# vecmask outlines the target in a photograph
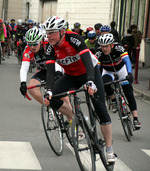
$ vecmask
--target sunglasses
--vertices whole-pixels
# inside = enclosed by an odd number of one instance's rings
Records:
[[[59,31],[60,30],[54,30],[50,31],[46,31],[46,34],[50,34],[50,35],[55,33]]]
[[[27,44],[31,47],[32,46],[36,46],[40,43],[35,43],[31,44]]]
[[[91,39],[92,40],[96,39],[94,38],[96,37],[92,38],[89,38],[89,41]]]

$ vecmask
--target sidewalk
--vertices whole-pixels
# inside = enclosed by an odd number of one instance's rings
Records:
[[[133,83],[134,92],[140,96],[142,96],[146,99],[150,100],[150,68],[147,68],[143,67],[141,63],[139,63],[138,76],[138,80],[137,78],[138,84]],[[135,79],[135,69],[132,70],[133,76]]]

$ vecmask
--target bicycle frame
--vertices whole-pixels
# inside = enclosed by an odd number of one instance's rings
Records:
[[[103,164],[107,171],[108,170],[113,170],[114,164],[114,163],[107,164],[109,163],[107,163],[105,158],[104,149],[103,149],[105,145],[104,142],[105,141],[101,139],[99,140],[97,135],[96,124],[96,119],[100,122],[100,121],[97,115],[94,111],[93,106],[91,104],[91,100],[98,100],[88,94],[88,92],[84,89],[82,89],[80,90],[85,92],[85,101],[81,101],[80,98],[78,98],[76,93],[73,94],[74,102],[75,114],[77,115],[74,117],[78,117],[82,124],[81,125],[83,126],[83,130],[87,130],[87,132],[90,138],[91,142],[93,145],[93,147],[95,155],[95,162],[96,160],[96,154],[98,153],[100,156],[101,160]],[[82,103],[86,103],[88,108],[90,121],[90,124],[87,122],[84,116],[80,107],[80,104],[84,104]],[[79,90],[78,92],[80,92]]]
[[[116,80],[112,82],[106,83],[104,84],[106,85],[113,84],[114,86],[114,93],[116,97],[117,106],[118,110],[119,117],[121,121],[122,126],[126,137],[128,141],[131,141],[131,136],[133,135],[132,130],[134,130],[133,123],[132,125],[131,118],[131,112],[129,109],[128,111],[129,107],[129,106],[126,98],[122,89],[122,87],[120,83],[122,81],[127,80],[126,79],[122,80]]]

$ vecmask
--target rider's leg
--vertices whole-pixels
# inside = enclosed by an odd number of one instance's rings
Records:
[[[67,117],[68,121],[71,121],[74,115],[72,109],[69,99],[69,97],[65,97],[60,100],[63,100],[63,104],[59,109],[58,111],[62,113]]]
[[[110,147],[111,145],[112,147],[112,124],[107,124],[109,125],[101,125],[101,129],[105,140],[106,142],[106,146]]]
[[[43,99],[42,94],[39,87],[35,87],[37,88],[30,89],[28,90],[32,97],[37,101],[42,104],[43,104]],[[39,81],[35,79],[31,79],[29,82],[29,85],[27,86],[31,86],[40,84],[40,81]]]

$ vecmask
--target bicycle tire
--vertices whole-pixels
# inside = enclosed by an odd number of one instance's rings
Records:
[[[71,128],[67,118],[62,114],[58,114],[60,115],[57,117],[61,118],[59,119],[61,123],[61,129],[62,133],[65,133],[66,135],[66,137],[63,137],[63,139],[67,137],[68,140],[71,146],[73,147],[72,137],[71,132]]]
[[[88,134],[86,129],[85,126],[84,127],[79,119],[79,117],[75,116],[72,123],[72,137],[74,150],[77,161],[81,170],[82,171],[87,171],[85,170],[92,171],[96,171],[95,161],[95,157],[93,147],[91,143],[91,141]],[[83,140],[82,141],[78,138],[81,136],[78,136],[79,130],[80,127],[82,133],[83,130],[85,136]]]
[[[61,127],[60,124],[61,124],[59,119],[58,116],[55,111],[54,111],[49,107],[48,107],[43,104],[42,107],[41,111],[43,127],[44,127],[44,131],[49,144],[55,154],[58,156],[62,155],[63,151],[63,135],[61,131]],[[53,114],[49,111],[52,110]]]
[[[128,118],[128,123],[129,127],[130,135],[133,136],[133,130],[134,130],[131,117],[131,112],[128,105],[126,103],[126,113],[128,116],[127,120]]]
[[[95,131],[94,135],[95,135],[94,137],[98,140],[99,148],[100,148],[99,152],[95,149],[96,150],[95,154],[96,155],[98,152],[99,154],[100,158],[103,165],[107,171],[113,171],[114,167],[115,162],[114,164],[114,162],[110,163],[107,162],[106,155],[106,144],[103,136],[101,131],[100,120],[96,114],[95,115],[95,111],[93,117],[94,115],[96,120],[95,123]],[[96,156],[95,157],[96,159]]]
[[[122,99],[118,96],[116,99],[117,103],[117,107],[119,118],[120,118],[123,129],[123,130],[128,141],[131,141],[131,134],[130,127],[128,121],[128,115],[124,112],[122,103]]]

